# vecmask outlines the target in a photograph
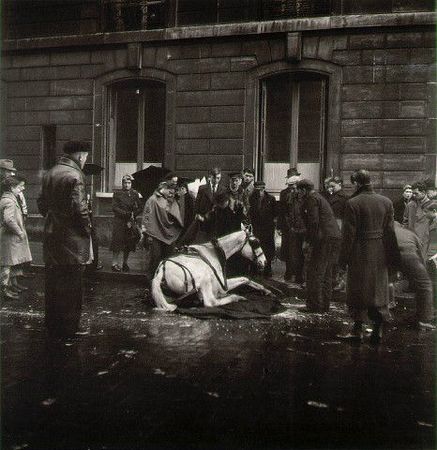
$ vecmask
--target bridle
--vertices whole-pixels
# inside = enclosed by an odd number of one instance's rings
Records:
[[[245,239],[237,252],[241,252],[245,245],[249,243],[254,257],[253,261],[257,263],[264,253],[261,247],[259,239],[255,237],[252,233],[250,225],[244,229],[246,235]],[[214,241],[213,244],[216,250],[223,252],[223,250],[217,240]]]
[[[261,247],[259,239],[257,238],[252,234],[250,229],[245,229],[246,237],[239,251],[241,251],[248,242],[250,246],[254,257],[253,260],[258,263],[259,260],[264,253]]]

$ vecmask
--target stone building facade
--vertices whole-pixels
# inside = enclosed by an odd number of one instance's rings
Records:
[[[253,166],[258,178],[267,180],[267,190],[277,192],[283,188],[286,167],[296,165],[317,184],[327,175],[340,174],[347,181],[354,168],[370,169],[377,189],[394,199],[404,183],[435,176],[435,16],[432,3],[421,0],[405,2],[388,2],[355,1],[348,11],[335,9],[336,2],[330,2],[330,14],[316,17],[299,17],[176,26],[164,28],[105,32],[99,20],[97,2],[83,1],[75,26],[67,25],[68,34],[60,36],[62,30],[40,33],[15,21],[3,43],[2,60],[2,157],[10,157],[28,180],[28,195],[31,213],[37,214],[36,203],[42,174],[54,161],[68,139],[82,139],[92,143],[92,160],[105,168],[100,177],[93,177],[91,188],[98,216],[109,216],[110,194],[119,184],[120,174],[136,171],[151,164],[163,165],[185,176],[203,176],[211,166],[219,166],[227,172]],[[385,5],[383,13],[374,5]]]

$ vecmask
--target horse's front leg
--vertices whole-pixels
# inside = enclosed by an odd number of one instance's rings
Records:
[[[246,277],[236,277],[227,280],[228,287],[228,291],[232,290],[240,286],[245,285],[251,287],[256,290],[260,291],[265,295],[273,295],[271,291],[260,284],[255,282],[252,280]]]
[[[233,294],[217,297],[214,293],[211,285],[208,281],[205,285],[201,285],[198,290],[198,294],[203,303],[205,307],[211,307],[220,306],[241,300],[245,300],[245,298],[239,295]]]

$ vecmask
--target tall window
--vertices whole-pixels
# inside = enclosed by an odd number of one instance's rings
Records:
[[[259,176],[265,180],[269,191],[278,192],[285,187],[284,178],[289,167],[296,167],[306,178],[310,178],[318,188],[322,172],[325,153],[326,82],[326,80],[319,75],[286,73],[270,77],[262,81],[261,88],[261,105],[260,148],[258,160],[258,168]]]
[[[150,80],[128,80],[115,83],[110,87],[109,104],[109,118],[108,139],[109,145],[108,166],[110,168],[108,189],[121,186],[121,176],[127,173],[131,174],[151,165],[161,166],[164,160],[165,148],[166,89],[164,83]]]

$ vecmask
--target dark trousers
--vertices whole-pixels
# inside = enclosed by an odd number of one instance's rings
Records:
[[[356,324],[361,324],[365,322],[369,319],[375,324],[379,325],[385,322],[391,322],[392,318],[389,310],[388,305],[377,307],[378,306],[361,308],[353,307],[349,307],[349,311],[351,316]]]
[[[402,254],[402,271],[405,277],[407,277],[410,287],[415,292],[416,308],[416,317],[417,321],[428,322],[433,319],[433,288],[431,280],[424,264],[416,254],[406,255]]]
[[[333,266],[337,263],[340,250],[341,243],[340,239],[326,239],[319,242],[312,247],[308,263],[306,284],[307,288],[307,308],[317,311],[327,311],[332,300],[333,282]]]
[[[304,234],[291,232],[287,236],[288,242],[287,255],[285,263],[286,263],[286,267],[285,278],[289,279],[294,275],[296,278],[296,282],[302,282],[303,280],[304,257],[303,248],[304,238]]]
[[[174,249],[174,246],[165,243],[155,238],[150,237],[149,242],[149,250],[150,254],[149,271],[150,277],[153,277],[156,270],[160,262],[161,261],[171,255]]]
[[[83,278],[84,266],[80,265],[62,265],[58,266],[46,266],[45,273],[45,324],[50,335],[55,337],[70,336],[78,331],[83,297]]]
[[[86,267],[86,271],[89,272],[93,272],[96,270],[99,260],[99,242],[98,237],[96,233],[95,228],[92,228],[91,235],[91,242],[93,251],[93,255],[94,257],[91,263],[92,264],[87,265]]]

